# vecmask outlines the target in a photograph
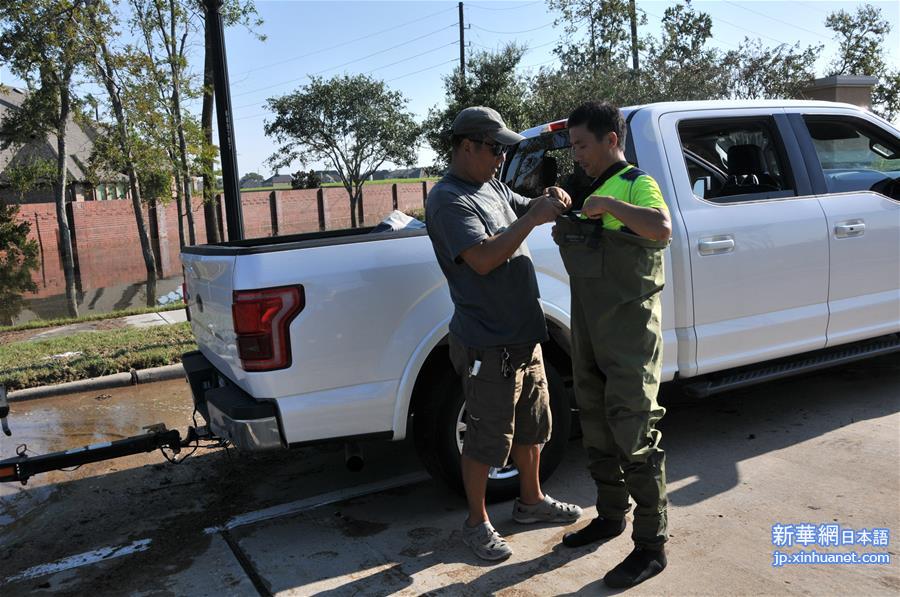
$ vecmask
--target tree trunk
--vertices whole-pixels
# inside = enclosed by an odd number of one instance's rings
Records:
[[[106,43],[101,42],[100,47],[104,63],[102,70],[102,77],[110,98],[116,120],[116,128],[120,149],[126,161],[126,168],[131,191],[132,203],[147,276],[146,287],[146,306],[154,306],[156,302],[156,288],[157,284],[156,269],[156,263],[143,217],[140,186],[128,137],[126,119],[118,88],[113,78],[113,68]]]
[[[213,143],[212,121],[213,113],[214,75],[213,71],[211,29],[207,21],[205,27],[205,56],[203,92],[201,118],[201,125],[204,141],[207,147],[211,147]],[[202,176],[204,200],[203,204],[206,229],[207,242],[215,244],[221,242],[221,234],[218,227],[218,220],[216,216],[213,192],[213,161],[204,151],[204,159]]]
[[[78,317],[74,257],[70,229],[66,211],[67,177],[67,150],[66,127],[71,108],[67,79],[60,85],[60,101],[59,120],[57,124],[57,176],[55,194],[56,212],[60,238],[63,267],[64,271],[67,308],[69,316]]]
[[[352,183],[348,190],[350,201],[351,228],[358,228],[356,211],[357,209],[357,198],[356,194],[352,191]]]
[[[183,189],[181,183],[181,176],[177,164],[177,160],[175,160],[173,155],[172,162],[176,166],[173,171],[175,182],[176,200],[178,219],[178,228],[180,248],[181,250],[185,247],[184,224],[183,197]]]

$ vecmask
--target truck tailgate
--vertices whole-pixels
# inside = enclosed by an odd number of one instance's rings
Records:
[[[236,255],[191,254],[186,252],[182,253],[188,304],[193,332],[200,349],[215,367],[233,379],[241,370],[235,342],[235,333],[232,315],[233,279]]]

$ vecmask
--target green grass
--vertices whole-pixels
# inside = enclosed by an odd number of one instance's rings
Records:
[[[127,328],[104,331],[88,332],[37,341],[19,341],[0,346],[0,384],[4,384],[9,391],[83,379],[138,369],[166,365],[180,362],[182,353],[197,349],[189,323],[140,328]],[[69,352],[80,353],[69,357],[51,359],[47,357]]]
[[[103,320],[147,313],[160,312],[184,309],[186,305],[181,301],[179,301],[162,306],[148,307],[140,307],[124,310],[86,315],[73,318],[41,319],[33,320],[23,324],[8,326],[0,326],[0,333],[25,330],[38,329],[48,327],[55,327],[77,323]]]

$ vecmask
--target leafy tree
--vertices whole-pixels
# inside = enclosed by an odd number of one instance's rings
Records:
[[[425,138],[437,155],[434,170],[443,171],[449,163],[451,149],[450,138],[450,128],[455,117],[463,108],[480,105],[488,106],[498,111],[512,130],[521,130],[532,125],[527,99],[528,86],[525,79],[515,73],[526,50],[524,46],[510,44],[497,52],[476,52],[467,63],[465,81],[461,80],[458,66],[450,75],[444,77],[446,104],[444,108],[432,107],[422,126]]]
[[[640,101],[691,100],[716,99],[726,96],[731,82],[722,54],[717,50],[706,45],[712,37],[712,20],[708,14],[694,9],[689,0],[666,9],[663,16],[661,39],[649,42],[648,55],[644,63],[647,67],[641,71],[642,91]]]
[[[314,189],[321,186],[321,178],[313,169],[306,172],[302,170],[299,170],[291,175],[291,185],[292,189]]]
[[[854,75],[873,76],[878,78],[878,82],[873,90],[872,97],[873,109],[889,120],[900,114],[900,69],[890,69],[885,61],[884,54],[884,42],[891,29],[891,23],[882,17],[881,8],[866,4],[858,7],[854,15],[842,10],[831,13],[825,20],[826,27],[833,30],[839,43],[838,55],[830,65],[829,75]]]
[[[729,96],[734,99],[767,99],[800,97],[803,90],[808,86],[815,75],[814,64],[824,46],[809,46],[803,50],[798,43],[791,47],[784,43],[773,48],[764,46],[760,39],[745,38],[738,50],[728,52],[725,61],[731,73],[730,77],[731,81]]]
[[[252,187],[259,186],[265,179],[263,176],[256,172],[249,172],[241,177],[239,181],[239,185],[241,188],[246,187]]]
[[[563,25],[566,37],[554,50],[564,65],[575,68],[594,68],[601,64],[612,63],[625,64],[631,51],[631,40],[629,4],[628,0],[547,0],[548,8],[560,14],[555,21],[555,25]],[[646,23],[646,17],[642,16],[639,24]]]
[[[196,244],[192,205],[192,173],[187,132],[190,125],[190,118],[185,109],[183,102],[197,96],[188,68],[187,53],[192,34],[196,32],[195,6],[186,6],[175,0],[130,0],[134,15],[132,23],[143,42],[142,51],[134,56],[141,59],[142,67],[156,86],[157,100],[166,113],[164,133],[167,137],[166,151],[175,167],[173,171],[176,189],[176,199],[179,215],[179,237],[180,247]],[[184,238],[183,219],[187,221],[188,239]],[[194,142],[192,146],[197,147],[200,143]]]
[[[18,206],[0,201],[0,321],[5,325],[11,324],[13,318],[19,313],[23,301],[22,292],[37,292],[37,287],[32,278],[32,273],[38,266],[38,244],[27,236],[31,228],[27,221],[17,221]]]
[[[268,107],[276,116],[265,124],[265,134],[273,137],[283,146],[268,160],[273,167],[287,166],[298,159],[302,164],[319,161],[329,162],[338,173],[350,200],[351,221],[354,228],[363,223],[362,188],[365,181],[386,161],[408,166],[414,164],[420,129],[406,110],[407,101],[400,92],[392,91],[382,82],[363,75],[348,76],[344,75],[325,80],[316,76],[307,85],[290,94],[268,99]]]
[[[9,187],[16,195],[19,203],[24,202],[26,195],[35,190],[43,188],[52,187],[56,174],[56,165],[50,160],[38,157],[29,157],[21,158],[19,153],[3,171],[0,180],[0,184]]]
[[[114,170],[122,172],[128,177],[133,210],[146,273],[146,300],[148,306],[154,306],[156,299],[157,265],[143,216],[141,187],[136,146],[140,142],[137,138],[129,115],[135,112],[127,103],[129,99],[125,91],[130,82],[122,75],[131,59],[128,51],[117,51],[110,46],[110,40],[115,38],[115,27],[119,24],[108,5],[95,1],[88,14],[89,29],[85,32],[93,42],[93,51],[89,63],[89,69],[94,77],[106,90],[114,122],[111,126],[106,127],[108,138],[115,151],[110,153],[115,156],[111,161]],[[100,111],[95,103],[95,111]]]
[[[74,77],[86,62],[89,51],[83,34],[86,9],[85,0],[0,0],[0,54],[12,72],[27,83],[30,93],[19,110],[8,110],[1,125],[3,132],[3,147],[26,144],[37,138],[47,138],[50,133],[56,136],[57,170],[55,184],[55,199],[66,291],[67,306],[70,316],[77,316],[74,262],[70,229],[65,206],[68,187],[68,153],[66,127],[73,113],[73,105],[78,102],[74,92]]]

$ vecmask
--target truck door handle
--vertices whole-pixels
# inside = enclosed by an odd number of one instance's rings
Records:
[[[699,253],[702,255],[710,255],[730,253],[734,251],[735,245],[733,237],[729,236],[719,236],[701,240],[699,243]]]
[[[864,220],[859,219],[840,222],[834,228],[835,238],[846,238],[862,236],[865,234],[865,225]]]

